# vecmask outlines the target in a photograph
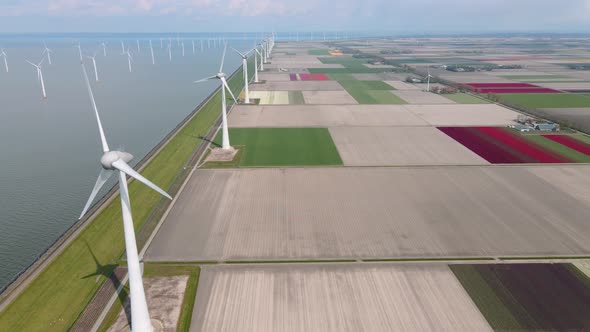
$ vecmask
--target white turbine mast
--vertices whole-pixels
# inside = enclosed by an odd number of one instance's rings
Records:
[[[103,56],[105,57],[107,56],[106,47],[106,43],[104,42],[102,42],[101,45],[103,49]]]
[[[41,66],[44,61],[44,57],[38,64],[35,64],[27,60],[26,61],[30,64],[36,68],[37,72],[37,78],[40,83],[41,86],[43,99],[46,99],[47,97],[46,91],[45,88],[44,80],[42,72]]]
[[[170,63],[172,60],[172,54],[171,49],[172,45],[171,47],[171,41],[168,45],[168,49],[169,59]]]
[[[141,41],[137,40],[137,50],[139,55],[141,53],[140,46],[140,42]]]
[[[219,79],[221,82],[222,116],[222,150],[231,150],[232,148],[230,144],[228,129],[227,118],[226,92],[226,88],[229,93],[236,104],[238,103],[230,88],[226,80],[226,76],[223,72],[224,59],[226,54],[227,46],[225,46],[223,53],[221,63],[219,71],[215,76],[211,76],[194,82],[195,83],[199,83],[207,81],[213,79]]]
[[[77,45],[77,47],[79,52],[79,56],[81,63],[83,60],[83,56],[81,46],[79,41]]]
[[[260,47],[262,47],[262,52],[260,52],[257,48],[255,49],[256,53],[260,56],[260,71],[264,71],[264,61],[265,63],[264,54],[264,48],[263,44],[259,44]]]
[[[132,64],[133,59],[131,55],[129,48],[125,54],[127,55],[128,63],[128,67],[130,74],[132,71],[132,67],[131,62]]]
[[[184,39],[181,43],[182,53],[182,57],[186,56],[185,55],[185,48]]]
[[[254,50],[249,50],[248,52],[244,53],[242,53],[237,50],[233,48],[232,48],[242,59],[243,74],[244,80],[244,92],[245,96],[244,101],[245,105],[250,103],[249,95],[248,78],[248,68],[247,66],[248,54]]]
[[[152,61],[152,65],[155,65],[155,60],[153,47],[151,38],[149,41],[151,57]]]
[[[9,70],[7,59],[7,55],[5,51],[6,50],[2,48],[1,50],[0,48],[0,56],[3,57],[4,64],[5,70],[8,74]]]
[[[97,67],[95,59],[96,58],[96,54],[95,52],[93,56],[88,56],[86,57],[92,60],[95,76],[95,81],[98,82],[99,80],[98,74]]]
[[[121,54],[125,54],[125,46],[124,41],[121,41]]]
[[[153,331],[144,290],[141,267],[137,247],[131,209],[131,205],[127,183],[127,175],[144,184],[169,199],[172,198],[166,192],[134,170],[128,164],[134,157],[126,151],[110,151],[104,132],[84,64],[81,62],[83,74],[97,122],[103,151],[103,155],[100,160],[102,168],[88,200],[81,214],[80,219],[85,215],[98,192],[113,173],[119,171],[119,185],[124,231],[124,235],[129,281],[129,291],[131,306],[131,327],[133,331]]]
[[[430,92],[430,80],[432,76],[431,76],[429,67],[428,66],[427,73],[427,92]]]
[[[254,53],[254,58],[255,64],[254,69],[255,67],[254,76],[254,83],[259,83],[258,70],[258,55],[260,54],[255,44]]]
[[[52,65],[51,57],[51,53],[53,53],[53,51],[47,47],[47,46],[44,41],[44,48],[42,54],[47,56],[49,66],[50,65]]]
[[[194,56],[195,54],[195,41],[193,40],[191,40],[192,44],[192,52]]]

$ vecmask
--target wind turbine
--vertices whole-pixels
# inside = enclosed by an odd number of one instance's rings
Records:
[[[427,92],[430,92],[430,78],[432,77],[429,70],[429,66],[428,68],[427,73]]]
[[[233,48],[232,48],[235,52],[239,54],[242,59],[243,74],[244,80],[244,90],[245,96],[244,103],[249,104],[250,102],[249,96],[248,77],[247,62],[248,56],[247,56],[252,50],[249,51],[245,53],[242,53]]]
[[[236,104],[237,104],[237,101],[228,85],[226,80],[226,76],[223,72],[224,59],[226,54],[227,46],[225,46],[223,53],[220,68],[218,73],[214,76],[209,77],[193,82],[195,83],[199,83],[207,81],[213,79],[219,79],[221,82],[221,88],[222,96],[221,94],[222,104],[222,150],[229,150],[233,149],[230,144],[228,129],[227,118],[226,93],[226,89],[230,94]]]
[[[264,62],[265,64],[264,55],[264,46],[261,44],[258,45],[262,47],[262,52],[260,52],[256,47],[255,49],[256,53],[260,56],[260,71],[264,71]]]
[[[140,262],[138,253],[131,210],[131,205],[127,183],[127,175],[146,185],[167,198],[171,199],[170,195],[130,167],[127,163],[132,160],[133,156],[126,152],[110,150],[106,139],[87,74],[83,63],[81,63],[85,82],[91,101],[97,122],[103,151],[100,161],[102,168],[88,200],[80,216],[80,220],[85,215],[94,199],[99,191],[114,171],[118,171],[119,179],[119,185],[127,262],[128,267],[130,298],[131,302],[131,326],[134,331],[152,331],[152,327],[144,290]]]
[[[99,81],[97,69],[95,58],[96,58],[96,53],[92,56],[87,56],[87,58],[91,59],[93,64],[95,76],[95,81],[97,82]]]
[[[128,68],[130,73],[132,72],[132,68],[131,64],[133,60],[133,59],[130,53],[130,52],[129,48],[126,53],[123,53],[127,55],[128,63]]]
[[[155,65],[155,60],[153,47],[151,38],[149,42],[150,48],[151,58],[152,60],[152,64]]]
[[[35,64],[27,60],[26,61],[37,69],[37,77],[40,82],[42,90],[42,93],[43,99],[46,99],[47,97],[44,82],[41,66],[44,60],[44,58],[37,64]]]
[[[256,47],[252,50],[254,50],[254,56],[255,64],[254,69],[255,67],[254,76],[254,83],[259,83],[258,72],[258,55],[260,54],[257,48]]]
[[[169,62],[170,60],[170,63],[172,59],[171,46],[171,41],[168,45]]]
[[[121,54],[125,54],[125,48],[124,41],[121,41],[121,50],[122,48]]]
[[[104,42],[101,43],[103,50],[103,56],[105,57],[107,56],[106,49],[106,43]]]
[[[184,41],[182,41],[181,43],[182,53],[183,58],[185,55],[185,48]]]
[[[141,41],[137,40],[137,46],[138,54],[142,53],[141,52],[140,47],[140,42]]]
[[[0,56],[3,57],[5,69],[7,73],[9,72],[7,60],[7,55],[5,51],[6,50],[2,48],[1,50],[0,48]]]
[[[159,48],[163,49],[163,38],[160,38],[160,45],[161,47]]]
[[[49,49],[45,43],[44,44],[43,55],[47,54],[48,64],[50,65],[52,64],[51,57],[51,53],[53,53],[53,51]]]
[[[83,57],[81,47],[80,42],[78,42],[77,46],[79,53],[80,60],[82,61]]]
[[[200,47],[201,53],[204,52],[204,42],[201,38],[200,43]]]
[[[194,56],[195,54],[195,42],[196,41],[192,40],[192,50]]]

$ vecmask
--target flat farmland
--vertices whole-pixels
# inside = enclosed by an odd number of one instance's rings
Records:
[[[401,90],[399,91],[392,91],[393,94],[399,97],[405,101],[410,104],[455,104],[455,102],[451,100],[440,95],[429,92],[422,91],[418,90]]]
[[[567,264],[481,264],[477,265],[454,265],[450,267],[493,328],[499,331],[585,331],[589,328],[590,306],[590,279],[573,265]]]
[[[389,84],[389,85],[398,90],[420,90],[419,88],[414,85],[401,81],[385,81],[385,83]]]
[[[302,105],[280,106],[244,106],[238,105],[234,111],[229,115],[229,126],[234,127],[318,127],[355,126],[427,126],[428,123],[416,115],[399,105]]]
[[[330,132],[345,166],[380,166],[403,165],[464,165],[489,164],[485,160],[433,127],[338,127],[330,128]]]
[[[590,96],[581,94],[561,93],[559,94],[504,94],[500,96],[502,102],[503,101],[530,109],[545,108],[579,108],[590,107]]]
[[[342,90],[344,89],[338,82],[334,81],[268,81],[265,83],[252,85],[251,88],[252,91],[262,90],[263,91],[327,91]]]
[[[202,268],[198,293],[192,318],[191,331],[339,331],[491,331],[490,327],[446,265],[427,265],[345,264],[295,265],[269,266],[206,266]]]
[[[239,166],[245,167],[262,166],[302,166],[325,165],[341,165],[342,163],[336,148],[327,129],[323,128],[229,128],[229,134],[232,145],[241,151]],[[221,133],[220,131],[214,141],[217,146],[221,146]]]
[[[445,105],[404,105],[405,108],[423,119],[430,124],[436,126],[502,126],[514,124],[519,114],[504,107],[494,104],[447,104]]]
[[[353,104],[359,104],[347,91],[343,90],[344,91],[303,91],[303,97],[305,101],[305,104]]]
[[[468,94],[462,93],[456,93],[452,94],[446,94],[442,95],[442,96],[451,100],[457,103],[464,104],[486,104],[490,103],[490,102],[484,99],[473,96]]]
[[[147,252],[146,261],[254,260],[361,258],[518,256],[525,255],[588,255],[590,251],[589,203],[569,193],[558,174],[550,183],[532,173],[530,167],[457,166],[453,167],[369,167],[196,170],[180,195]],[[589,182],[590,166],[579,166],[580,184]]]

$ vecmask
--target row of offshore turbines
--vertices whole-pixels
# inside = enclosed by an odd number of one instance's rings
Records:
[[[138,332],[145,332],[153,330],[143,285],[142,276],[131,211],[131,205],[127,183],[127,175],[153,189],[168,199],[173,199],[169,194],[136,171],[128,164],[134,158],[130,153],[110,149],[102,125],[90,82],[83,59],[81,50],[80,57],[83,76],[97,123],[103,152],[100,162],[102,169],[80,216],[81,220],[89,209],[101,188],[114,172],[118,172],[120,194],[129,280],[129,293],[131,304],[131,330]],[[249,103],[248,88],[248,71],[247,64],[248,54],[254,53],[255,62],[254,81],[258,82],[258,70],[264,70],[263,66],[268,60],[275,44],[275,35],[273,33],[252,49],[244,53],[234,50],[242,59],[243,63],[244,89],[245,96],[244,103]],[[220,81],[222,104],[222,149],[231,150],[228,131],[227,118],[226,91],[230,94],[234,102],[238,103],[227,82],[223,69],[228,43],[224,43],[224,49],[219,70],[217,74],[194,82],[197,83],[216,79]],[[34,65],[37,69],[42,80],[40,64]],[[51,51],[46,49],[43,53],[49,56]],[[150,50],[153,50],[152,43],[150,43]],[[93,63],[96,71],[95,61]]]
[[[228,43],[224,38],[207,38],[209,39],[191,40],[176,40],[177,47],[180,48],[182,58],[187,54],[185,45],[188,43],[192,49],[192,55],[196,55],[198,52],[203,53],[205,49],[218,48]],[[34,67],[41,92],[42,98],[47,100],[47,94],[45,81],[43,75],[43,66],[46,60],[48,65],[52,65],[52,57],[53,52],[44,42],[41,51],[41,59],[39,62],[25,61]],[[107,57],[107,42],[102,42],[96,47],[94,52],[87,54],[83,52],[80,42],[75,45],[79,53],[80,59],[87,58],[92,62],[95,82],[99,82],[99,72],[96,59],[98,54],[102,53],[103,57]],[[120,42],[121,48],[120,55],[126,56],[128,67],[128,71],[132,73],[134,64],[133,53],[142,54],[142,45],[140,40],[136,40],[135,44],[132,48],[123,41]],[[247,53],[256,50],[257,56],[261,57],[261,65],[266,61],[266,57],[270,46],[269,39],[264,39],[259,43],[255,42],[254,48]],[[174,41],[171,37],[166,40],[160,37],[160,49],[166,51],[169,63],[173,61],[173,47]],[[148,51],[151,58],[152,65],[156,65],[156,58],[153,40],[150,39],[143,48]],[[9,72],[8,56],[5,48],[0,48],[0,57],[3,63],[4,71]],[[236,51],[243,58],[246,54]],[[250,101],[246,100],[247,104]]]

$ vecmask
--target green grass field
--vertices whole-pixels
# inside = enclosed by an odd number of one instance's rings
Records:
[[[308,54],[311,55],[319,56],[324,55],[330,55],[329,50],[327,49],[312,49],[308,51]]]
[[[382,81],[343,80],[338,81],[353,98],[360,104],[407,104],[404,100],[390,92],[390,90],[395,90],[393,87]]]
[[[332,165],[342,165],[342,161],[328,130],[324,128],[230,128],[229,132],[231,145],[243,150],[238,166],[247,167],[270,166],[309,166]],[[219,133],[214,142],[219,145],[221,141],[221,133]]]
[[[52,261],[0,315],[0,331],[64,331],[70,328],[117,263],[124,250],[124,246],[121,211],[119,199],[115,198],[65,249],[56,259]],[[176,177],[201,140],[198,135],[204,135],[214,123],[221,110],[221,97],[218,92],[201,110],[161,151],[140,173],[165,190],[170,187]],[[159,194],[137,181],[132,181],[129,185],[135,228],[138,229],[145,221],[152,210],[162,198]],[[86,276],[96,271],[96,265],[90,249],[102,265],[113,264],[113,267],[98,279]],[[242,71],[238,70],[237,74],[228,82],[236,95],[242,90]]]
[[[478,97],[463,93],[455,93],[453,94],[441,94],[441,96],[445,97],[460,104],[485,104],[490,103],[490,102],[484,99]]]
[[[499,94],[500,100],[530,109],[545,108],[567,108],[586,107],[590,107],[590,94],[553,93],[548,94]]]
[[[338,81],[349,80],[355,80],[354,76],[352,74],[348,73],[331,73],[326,75],[332,80]]]
[[[289,100],[289,104],[296,105],[305,104],[305,102],[303,94],[301,91],[290,91],[288,92]]]

